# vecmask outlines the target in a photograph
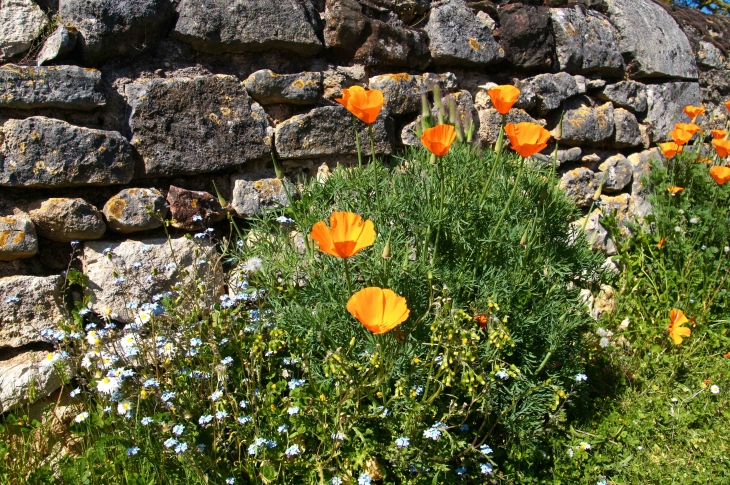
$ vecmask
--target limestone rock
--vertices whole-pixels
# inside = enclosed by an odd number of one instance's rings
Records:
[[[236,53],[277,49],[287,50],[303,55],[314,55],[323,47],[317,37],[313,19],[303,3],[296,0],[279,0],[275,2],[268,0],[181,0],[176,8],[179,15],[172,36],[192,45],[196,49],[206,52],[219,53]]]
[[[106,59],[125,54],[134,54],[142,51],[155,41],[166,36],[175,13],[172,0],[96,0],[92,1],[82,0],[58,0],[59,13],[64,22],[76,28],[79,34],[79,42],[83,59],[86,64],[96,64]]]
[[[93,69],[86,69],[76,66],[59,66],[41,67],[19,66],[12,64],[7,64],[0,67],[0,108],[17,108],[21,109],[42,108],[55,108],[85,110],[90,110],[105,104],[105,98],[100,71]]]
[[[289,206],[287,191],[292,195],[294,188],[288,181],[254,174],[238,174],[231,177],[231,184],[233,188],[233,194],[231,205],[239,217],[250,217],[262,214],[262,209],[271,209]]]
[[[591,107],[589,99],[582,97],[576,97],[566,102],[563,120],[561,141],[566,144],[589,145],[597,145],[607,141],[613,136],[615,127],[613,105],[609,103],[596,107]]]
[[[618,32],[603,14],[589,10],[585,12],[578,6],[571,8],[555,8],[550,10],[555,38],[558,64],[561,71],[585,73],[594,72],[609,75],[622,75],[624,67],[624,61],[618,46]]]
[[[204,278],[208,283],[208,290],[213,297],[222,293],[221,278],[216,275],[211,275],[217,255],[212,245],[204,239],[200,240],[183,237],[174,239],[156,238],[138,240],[114,241],[91,241],[85,243],[81,258],[84,274],[88,276],[88,285],[85,294],[91,297],[91,310],[103,316],[108,309],[113,319],[126,323],[134,321],[135,314],[126,307],[126,302],[134,302],[140,305],[151,302],[153,295],[169,292],[175,284],[188,282],[196,274]]]
[[[597,181],[594,172],[587,168],[581,167],[567,172],[561,177],[560,188],[565,191],[566,195],[574,200],[579,207],[589,207],[593,201],[593,197],[600,182],[600,180]]]
[[[691,46],[685,34],[666,10],[661,6],[651,0],[611,0],[608,4],[608,16],[619,32],[619,46],[624,57],[631,60],[628,70],[634,78],[666,77],[690,79],[697,79],[698,72]]]
[[[38,250],[38,242],[35,227],[30,217],[24,213],[17,214],[0,217],[0,261],[9,261],[17,259],[28,258],[34,256]]]
[[[492,144],[496,143],[499,133],[502,120],[502,115],[493,107],[488,109],[483,109],[478,111],[480,126],[478,132],[478,138],[482,144]],[[523,122],[540,123],[523,110],[514,108],[506,116],[507,123],[518,123]],[[505,140],[508,140],[505,134]]]
[[[725,65],[727,58],[720,49],[710,42],[700,41],[697,53],[697,57],[699,64],[703,67],[711,69],[720,69]]]
[[[582,149],[579,147],[570,147],[572,148],[558,150],[556,168],[566,163],[571,163],[580,161],[582,156]],[[548,145],[543,151],[532,156],[534,158],[542,163],[552,165],[555,159],[554,152],[554,145],[552,146]]]
[[[271,151],[271,137],[267,130],[269,126],[265,112],[258,104],[252,101],[242,84],[234,76],[212,75],[187,78],[155,79],[126,85],[126,92],[132,111],[129,122],[132,133],[132,142],[144,160],[145,174],[149,176],[165,176],[206,172],[234,167],[250,160],[267,159]]]
[[[647,94],[648,108],[645,121],[651,128],[651,141],[656,142],[669,140],[669,133],[676,123],[685,123],[690,121],[682,111],[686,105],[699,105],[701,101],[699,84],[695,82],[670,82],[670,83],[647,85]]]
[[[638,147],[642,145],[642,137],[638,121],[634,115],[630,112],[621,108],[614,109],[614,118],[615,128],[613,146],[617,148]]]
[[[499,31],[500,43],[504,49],[506,57],[513,65],[519,68],[529,70],[534,69],[552,70],[555,41],[550,19],[549,9],[541,6],[525,5],[518,3],[513,3],[502,8],[499,13],[500,27]]]
[[[62,386],[62,381],[51,362],[47,357],[48,352],[36,351],[21,353],[7,360],[0,361],[0,413],[4,413],[22,403],[30,403],[49,395]],[[32,385],[36,398],[31,402],[29,394]]]
[[[221,220],[226,217],[226,212],[221,206],[217,198],[207,192],[201,191],[193,191],[170,185],[167,197],[173,226],[182,229],[191,231],[204,229]]]
[[[25,52],[29,49],[43,27],[48,24],[48,19],[38,5],[31,0],[0,0],[0,24],[4,28],[0,30],[0,63],[5,62],[14,56]]]
[[[645,84],[634,81],[622,81],[617,83],[607,85],[596,95],[600,100],[612,102],[616,107],[623,108],[637,114],[645,113],[647,106],[647,93]]]
[[[299,158],[317,158],[332,155],[356,154],[355,134],[350,113],[343,107],[338,105],[316,108],[305,114],[295,116],[283,122],[276,127],[276,134],[275,138],[276,150],[280,158],[286,159]],[[393,123],[384,109],[378,118],[373,124],[376,154],[391,154],[393,149]],[[363,156],[369,155],[371,151],[369,140],[368,130],[365,124],[357,121]]]
[[[277,74],[267,69],[252,73],[243,83],[248,93],[253,99],[262,104],[285,103],[299,105],[313,104],[320,100],[322,93],[322,72],[304,72],[296,74]]]
[[[370,67],[384,68],[389,67],[399,67],[423,69],[429,64],[430,59],[426,36],[422,32],[402,26],[373,19],[369,19],[370,33],[354,55],[354,61]]]
[[[338,57],[348,59],[353,58],[357,50],[365,40],[370,24],[370,19],[362,13],[362,6],[355,0],[327,0],[325,13],[326,23],[323,34],[325,45],[329,51]]]
[[[603,216],[600,209],[595,209],[591,214],[573,223],[572,224],[575,231],[581,231],[584,227],[586,239],[594,251],[600,251],[607,256],[612,256],[617,254],[615,244],[609,236],[607,231],[600,221]]]
[[[603,181],[602,187],[602,191],[607,193],[618,192],[624,189],[631,181],[633,173],[632,166],[625,156],[619,154],[614,156],[610,157],[597,168],[602,172],[595,175],[598,182]]]
[[[564,101],[569,98],[578,94],[578,87],[574,77],[567,73],[560,73],[556,74],[540,74],[525,81],[532,85],[538,99],[539,111],[542,116],[553,110],[559,108]]]
[[[464,0],[446,0],[431,9],[428,22],[424,28],[430,39],[429,47],[434,64],[443,65],[484,66],[490,65],[504,58],[504,50],[495,40],[490,29],[477,19]]]
[[[9,119],[3,126],[4,145],[0,146],[0,186],[51,187],[122,184],[131,181],[134,171],[134,162],[132,148],[125,138],[116,132],[84,128],[72,125],[63,121],[42,117],[32,117],[21,120]]]
[[[421,126],[420,121],[414,121],[409,123],[402,128],[400,135],[400,144],[404,146],[412,146],[417,145],[421,143],[419,138],[416,132]]]
[[[159,190],[152,188],[132,188],[123,190],[108,200],[103,207],[103,212],[109,228],[119,233],[126,234],[162,227],[164,218],[168,215],[168,208],[165,198]]]
[[[65,25],[59,25],[50,37],[48,37],[40,51],[36,63],[38,67],[44,64],[62,59],[74,49],[77,40],[76,33],[76,29]]]
[[[601,199],[598,203],[600,207],[601,211],[604,216],[614,215],[615,216],[621,230],[624,235],[629,235],[626,225],[627,222],[633,222],[635,213],[632,210],[633,199],[631,195],[626,193],[613,196],[609,195],[601,195]]]
[[[59,321],[63,319],[66,313],[63,300],[62,290],[64,281],[60,275],[46,277],[28,276],[12,276],[0,279],[0,340],[0,347],[19,347],[41,341],[40,331],[47,328],[57,329]]]
[[[427,89],[423,82],[423,76],[415,76],[405,73],[397,74],[386,74],[373,77],[369,79],[369,88],[382,90],[385,100],[385,108],[393,115],[399,115],[413,113],[420,111],[421,107],[421,94],[427,92]]]
[[[106,229],[102,214],[97,208],[80,198],[50,198],[33,204],[29,214],[36,227],[37,235],[59,242],[70,242],[76,240],[87,240],[100,238],[104,233]]]

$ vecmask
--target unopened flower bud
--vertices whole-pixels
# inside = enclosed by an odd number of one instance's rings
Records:
[[[390,259],[392,255],[391,252],[391,239],[390,234],[382,253],[382,258],[386,259]]]

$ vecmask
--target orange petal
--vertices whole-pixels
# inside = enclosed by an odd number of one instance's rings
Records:
[[[310,234],[311,238],[319,244],[319,250],[336,257],[340,257],[339,253],[336,250],[332,238],[331,231],[326,225],[324,221],[318,221],[313,227]]]
[[[407,319],[409,314],[405,298],[397,295],[391,290],[377,287],[367,287],[352,295],[347,304],[347,310],[370,331],[375,334],[385,333],[396,327]]]
[[[668,186],[667,189],[672,196],[673,194],[673,196],[684,191],[684,188],[676,186]]]
[[[689,321],[685,315],[682,310],[676,309],[672,309],[670,312],[670,325],[677,326],[682,325],[689,322]]]
[[[705,113],[705,109],[702,107],[693,106],[689,105],[691,106],[686,106],[683,110],[684,113],[694,120],[696,117]]]
[[[664,143],[660,143],[659,146],[663,154],[666,158],[670,158],[674,157],[677,153],[681,153],[683,150],[683,146],[674,142],[668,142]]]
[[[716,166],[710,168],[710,173],[712,177],[719,185],[723,185],[729,181],[730,181],[730,168],[723,166]]]
[[[727,157],[730,152],[730,140],[720,139],[713,139],[712,142],[713,147],[717,153],[719,157],[723,158]]]
[[[367,90],[361,89],[351,93],[347,105],[348,110],[366,124],[372,124],[377,118],[384,104],[384,97],[381,91],[377,90]]]
[[[505,126],[505,132],[510,139],[511,147],[522,156],[526,158],[539,152],[547,146],[547,142],[550,138],[549,132],[541,126],[534,123],[526,122],[516,124],[510,123]]]
[[[729,112],[730,110],[730,101],[726,101],[724,104],[728,110]]]
[[[502,85],[493,88],[488,91],[488,94],[496,110],[501,114],[506,115],[519,98],[520,94],[520,90],[514,86],[508,85]]]
[[[713,139],[723,139],[725,138],[727,134],[726,130],[722,130],[714,129],[711,132]]]
[[[431,128],[426,129],[421,137],[421,141],[426,148],[437,156],[442,157],[448,152],[456,136],[455,129],[452,125],[442,124]]]
[[[333,256],[343,258],[348,258],[356,254],[364,248],[373,245],[376,235],[372,221],[363,221],[362,217],[356,214],[348,212],[334,212],[330,218],[330,228],[322,221],[314,225],[311,232],[312,239],[318,242],[320,251],[324,252]]]

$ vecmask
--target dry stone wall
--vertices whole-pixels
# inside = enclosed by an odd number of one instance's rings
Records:
[[[327,174],[330,166],[355,162],[354,129],[349,115],[335,100],[347,86],[358,85],[383,90],[387,103],[375,125],[375,150],[384,157],[418,141],[411,130],[419,118],[422,92],[431,96],[436,84],[456,99],[460,116],[474,119],[480,144],[495,143],[501,118],[486,93],[494,84],[516,84],[523,92],[508,120],[538,122],[556,134],[561,114],[564,118],[559,155],[562,187],[581,207],[590,207],[597,184],[605,182],[600,210],[588,216],[596,247],[609,255],[616,250],[599,222],[605,211],[645,216],[650,210],[640,179],[674,122],[687,122],[682,107],[703,103],[708,113],[698,121],[708,128],[724,128],[728,114],[721,103],[730,98],[730,22],[685,9],[667,8],[651,0],[113,0],[0,0],[0,355],[0,383],[0,412],[14,405],[35,378],[35,388],[49,392],[59,384],[43,358],[47,337],[62,338],[58,324],[67,312],[62,276],[70,265],[89,275],[90,312],[109,316],[120,324],[131,321],[127,306],[150,304],[153,295],[169,291],[178,276],[191,268],[206,268],[199,255],[211,246],[185,237],[185,233],[223,230],[227,213],[243,219],[285,203],[287,183],[274,177],[271,155],[281,160],[288,176]],[[169,229],[181,268],[171,264],[162,223],[171,220]],[[215,187],[229,204],[222,208]]]

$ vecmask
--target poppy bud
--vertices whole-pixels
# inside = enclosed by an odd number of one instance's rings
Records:
[[[597,201],[600,200],[601,195],[602,191],[602,187],[604,183],[606,175],[606,172],[604,172],[600,183],[598,187],[593,196],[593,200]]]
[[[225,199],[220,193],[214,181],[213,180],[213,184],[217,197],[218,201],[221,207],[226,207],[227,203]]]
[[[526,247],[527,245],[529,230],[529,228],[526,228],[522,236],[520,243],[523,247]]]
[[[559,121],[558,125],[555,131],[554,137],[557,141],[561,140],[562,136],[563,128],[563,124],[564,112],[562,112]]]
[[[382,253],[382,258],[385,259],[389,259],[392,257],[391,250],[391,239],[390,234]]]
[[[429,128],[433,126],[431,115],[431,108],[426,94],[424,92],[421,96],[422,104],[422,111],[421,118],[422,132]]]

